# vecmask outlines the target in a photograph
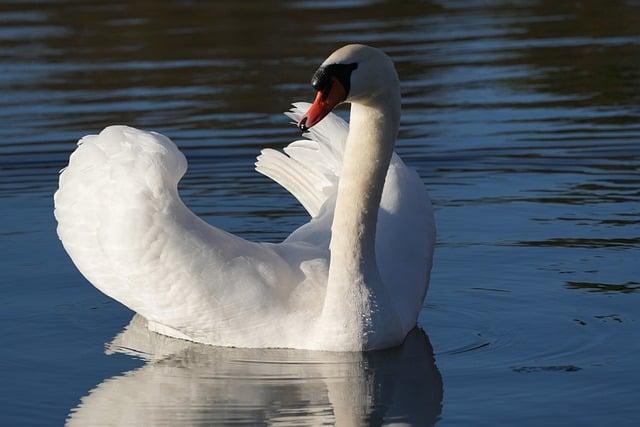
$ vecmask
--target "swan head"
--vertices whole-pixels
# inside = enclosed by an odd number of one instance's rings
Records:
[[[298,125],[301,130],[305,131],[319,122],[338,105],[344,102],[352,103],[369,104],[376,101],[399,93],[399,80],[393,62],[385,53],[376,48],[359,44],[351,44],[343,47],[332,53],[322,64],[314,74],[311,83],[316,92],[316,96],[312,105]]]

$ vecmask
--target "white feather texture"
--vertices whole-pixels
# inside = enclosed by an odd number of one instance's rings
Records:
[[[186,207],[178,195],[177,184],[188,168],[185,158],[172,141],[160,134],[122,126],[110,126],[97,135],[83,137],[60,176],[59,189],[54,196],[59,238],[80,272],[98,289],[145,317],[150,329],[167,335],[213,345],[244,347],[280,347],[326,350],[365,350],[399,344],[415,325],[427,290],[435,235],[434,220],[431,205],[418,175],[393,154],[387,171],[377,217],[375,244],[375,257],[384,288],[370,291],[384,296],[396,319],[387,321],[386,314],[367,313],[377,308],[358,304],[347,299],[333,302],[327,307],[327,294],[331,256],[332,226],[349,126],[335,114],[331,114],[305,135],[308,139],[291,143],[283,152],[263,149],[255,168],[279,183],[293,194],[311,215],[310,221],[295,231],[283,242],[276,244],[250,242],[207,224]],[[363,325],[346,322],[342,327],[353,332],[335,336],[336,323],[326,313],[352,313],[357,317],[370,317],[376,320]],[[309,104],[298,103],[288,115],[297,121],[308,108]],[[397,324],[392,331],[385,323]]]

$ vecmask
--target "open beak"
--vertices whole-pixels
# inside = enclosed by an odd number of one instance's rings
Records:
[[[315,99],[313,103],[309,109],[297,125],[302,131],[306,131],[319,122],[335,108],[339,104],[345,100],[347,95],[347,91],[337,78],[332,77],[330,84],[324,89],[317,91]]]

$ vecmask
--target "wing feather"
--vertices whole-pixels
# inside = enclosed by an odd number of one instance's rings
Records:
[[[294,141],[284,148],[282,152],[271,149],[264,149],[257,158],[256,170],[280,184],[298,200],[312,217],[316,217],[324,204],[337,190],[337,186],[342,164],[344,146],[348,131],[348,124],[336,115],[332,113],[303,135],[307,139]],[[293,104],[293,108],[285,114],[295,122],[299,121],[311,105],[303,102]]]

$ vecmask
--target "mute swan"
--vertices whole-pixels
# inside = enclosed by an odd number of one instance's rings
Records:
[[[419,176],[405,165],[393,150],[400,120],[400,93],[398,77],[391,59],[380,50],[362,45],[348,45],[332,53],[313,76],[312,84],[317,92],[313,105],[297,103],[287,115],[297,121],[308,139],[292,142],[281,152],[265,148],[257,159],[256,170],[278,182],[300,201],[312,218],[279,244],[250,242],[205,223],[182,203],[176,185],[188,167],[184,156],[165,135],[114,125],[80,140],[60,178],[54,199],[59,239],[79,270],[95,287],[146,318],[150,330],[174,337],[212,345],[261,348],[273,347],[341,351],[361,351],[398,346],[416,323],[428,286],[436,230],[431,205]],[[350,125],[329,112],[341,102],[351,103]]]

